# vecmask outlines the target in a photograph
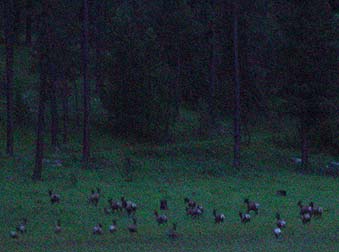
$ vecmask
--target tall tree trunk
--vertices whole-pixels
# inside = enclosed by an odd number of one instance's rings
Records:
[[[9,0],[5,2],[4,11],[5,29],[6,51],[6,83],[7,109],[7,142],[6,151],[9,156],[13,156],[13,98],[13,41],[13,1]]]
[[[181,90],[180,85],[181,77],[182,65],[180,52],[179,45],[178,47],[177,52],[177,56],[176,73],[176,77],[174,81],[174,85],[173,90],[174,96],[175,110],[176,116],[178,116],[180,112],[179,110],[180,106],[180,102]]]
[[[32,179],[35,181],[43,179],[42,178],[43,155],[44,149],[44,119],[46,94],[45,87],[47,79],[47,75],[45,71],[48,71],[46,70],[45,70],[40,73],[40,85],[38,113],[37,131],[36,144],[35,166],[33,173]],[[39,60],[43,61],[43,58]],[[45,56],[41,56],[41,58],[43,57]]]
[[[235,82],[234,91],[234,118],[234,155],[233,166],[238,169],[240,165],[240,143],[241,139],[240,128],[240,77],[239,54],[239,50],[238,27],[238,20],[239,16],[238,9],[238,4],[236,0],[232,3],[234,4],[233,17],[234,18],[233,23],[233,35],[234,57],[234,78]]]
[[[103,41],[102,37],[103,35],[102,24],[102,20],[103,6],[104,2],[102,1],[96,1],[95,3],[95,7],[97,15],[95,18],[95,22],[94,26],[95,30],[95,49],[96,67],[96,71],[95,75],[96,81],[96,93],[99,93],[104,81],[102,60],[103,60],[102,54],[103,50]]]
[[[79,129],[80,127],[80,116],[79,99],[79,94],[78,87],[76,81],[74,81],[74,97],[76,117],[76,125]]]
[[[88,78],[88,63],[89,59],[88,44],[88,0],[83,0],[83,35],[82,48],[83,60],[82,58],[83,64],[83,101],[84,99],[83,108],[84,112],[83,123],[83,150],[82,165],[83,169],[89,168],[88,167],[90,153],[89,140],[89,122],[90,102],[90,98],[89,91],[90,93]]]
[[[14,0],[14,27],[13,27],[15,39],[15,42],[18,46],[20,43],[20,31],[21,15],[21,10],[20,3],[18,1]],[[5,0],[6,3],[7,0]]]
[[[26,45],[29,47],[33,46],[32,45],[32,0],[26,0]]]
[[[68,107],[68,100],[69,94],[67,82],[66,80],[63,80],[63,143],[66,144],[68,143],[68,122],[69,118]]]
[[[51,123],[51,144],[55,151],[58,146],[58,138],[57,140],[58,132],[58,122],[57,101],[57,85],[58,81],[56,76],[56,72],[55,65],[53,62],[49,62],[50,74],[49,78],[51,87],[50,98],[50,103]],[[51,41],[50,37],[48,41]]]
[[[44,120],[46,97],[46,90],[48,67],[48,61],[47,56],[49,52],[49,47],[50,47],[48,35],[47,35],[49,28],[47,19],[49,11],[49,4],[47,0],[43,3],[43,11],[41,23],[41,27],[39,31],[40,35],[39,40],[39,52],[40,76],[39,99],[38,113],[37,130],[36,144],[35,165],[32,177],[33,181],[41,180],[42,176],[44,145]]]
[[[209,71],[210,69],[209,76],[209,83],[210,81],[209,90],[209,105],[208,103],[209,111],[209,117],[208,115],[209,123],[208,121],[209,128],[213,128],[214,125],[215,127],[215,93],[217,77],[216,74],[216,67],[217,63],[216,54],[216,43],[215,24],[215,20],[211,23],[211,41],[210,46],[211,50],[210,61]],[[213,0],[213,9],[215,9],[215,3]],[[216,18],[216,14],[214,14],[214,19],[217,19]]]
[[[305,123],[302,122],[301,131],[300,129],[301,143],[301,151],[302,167],[306,169],[307,167],[308,169],[309,159],[309,153],[308,138],[307,129],[306,131]]]
[[[56,150],[58,146],[58,123],[57,100],[57,94],[58,88],[57,88],[59,73],[58,75],[55,62],[55,57],[51,56],[50,54],[48,65],[49,69],[49,74],[48,79],[50,84],[51,90],[49,95],[50,99],[51,126],[51,144],[55,151]],[[53,54],[53,50],[56,49],[58,41],[56,41],[55,34],[55,30],[52,30],[50,23],[51,22],[51,18],[47,17],[50,19],[46,22],[49,22],[47,33],[48,44],[50,48],[50,53]]]

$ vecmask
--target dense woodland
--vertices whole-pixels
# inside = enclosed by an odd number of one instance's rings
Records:
[[[1,95],[7,112],[1,116],[7,128],[7,154],[11,156],[16,152],[12,133],[23,126],[36,127],[36,162],[33,178],[41,179],[43,146],[47,143],[56,148],[68,142],[73,126],[83,129],[83,167],[87,168],[91,151],[89,143],[91,132],[96,130],[96,110],[91,104],[94,100],[102,106],[106,120],[101,126],[109,128],[114,136],[134,136],[137,141],[172,142],[171,126],[180,116],[180,108],[185,107],[198,112],[200,116],[200,135],[211,135],[218,129],[218,122],[226,118],[234,120],[234,166],[240,166],[240,140],[250,137],[251,125],[260,122],[273,131],[280,130],[284,120],[291,123],[298,136],[293,144],[300,147],[303,165],[307,166],[310,148],[338,153],[339,147],[338,99],[339,95],[338,72],[338,8],[337,1],[271,1],[267,0],[249,1],[124,1],[26,1],[14,0],[2,2],[2,33],[1,42],[5,47],[3,54],[7,62],[2,68]],[[31,65],[22,67],[29,67],[32,78],[24,83],[16,81],[20,72],[13,72],[13,56],[20,47],[28,47]],[[49,140],[45,144],[44,137],[50,134]]]
[[[1,183],[6,192],[0,195],[0,218],[6,222],[1,231],[24,217],[17,232],[31,223],[35,230],[24,244],[7,244],[10,251],[19,251],[17,245],[25,251],[36,246],[37,239],[50,251],[64,242],[72,249],[68,239],[53,243],[53,237],[41,238],[39,232],[49,233],[48,228],[38,226],[58,216],[55,234],[61,232],[61,223],[68,222],[70,230],[77,230],[77,216],[82,218],[81,225],[93,225],[93,217],[104,218],[87,206],[79,210],[84,191],[93,190],[88,201],[98,207],[99,195],[110,202],[110,209],[104,211],[109,217],[114,209],[108,192],[114,191],[114,198],[120,197],[119,193],[139,199],[138,221],[154,218],[147,215],[155,205],[148,199],[169,198],[170,218],[179,220],[188,238],[173,247],[174,251],[192,247],[213,251],[220,251],[213,242],[233,251],[253,251],[245,244],[252,244],[254,251],[264,251],[256,242],[266,237],[266,221],[260,218],[275,215],[275,209],[283,210],[293,227],[285,233],[290,242],[277,247],[272,242],[270,251],[315,251],[311,245],[328,252],[328,242],[334,242],[332,249],[338,246],[333,218],[339,213],[332,193],[338,190],[336,182],[322,177],[303,177],[291,172],[291,165],[303,174],[321,171],[329,161],[337,171],[332,175],[339,176],[339,2],[335,0],[322,1],[272,0],[119,0],[111,1],[89,0],[7,0],[0,3],[0,144]],[[186,214],[194,217],[199,208],[190,206],[191,198],[198,197],[207,207],[220,209],[231,203],[225,211],[238,211],[239,197],[257,198],[274,209],[265,209],[253,220],[262,226],[247,239],[247,231],[237,226],[225,227],[236,239],[220,239],[223,231],[211,225],[204,226],[205,218],[193,224],[177,213],[179,197],[188,196]],[[121,247],[115,247],[109,239],[101,242],[115,251],[133,251],[135,244],[144,244],[138,251],[168,251],[153,229],[142,221],[146,235],[126,243],[123,233],[118,239]],[[305,231],[293,220],[297,202],[301,197],[324,204],[324,219]],[[300,210],[312,208],[312,213],[301,214],[302,224],[309,222],[316,208],[300,203]],[[100,251],[98,244],[82,243],[81,251]],[[290,196],[285,201],[267,196],[267,190],[277,190],[278,196]],[[179,238],[175,222],[167,235],[171,238]],[[247,200],[248,212],[258,210],[255,202]],[[236,223],[237,214],[226,214],[226,221]],[[80,241],[85,232],[68,233]],[[47,188],[52,206],[41,206],[46,200]],[[225,220],[214,210],[215,224]],[[96,234],[103,233],[101,224],[94,227]],[[162,225],[162,217],[155,211],[156,222]],[[136,221],[127,228],[132,234],[136,228]],[[241,222],[247,223],[246,214],[239,213]],[[129,217],[127,205],[132,203],[121,198]],[[231,197],[224,205],[222,197]],[[1,247],[6,239],[0,236]],[[19,238],[15,232],[10,237]]]

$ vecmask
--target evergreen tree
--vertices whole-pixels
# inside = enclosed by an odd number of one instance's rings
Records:
[[[307,168],[309,155],[310,139],[310,134],[320,123],[328,118],[338,106],[335,103],[338,96],[338,75],[336,53],[333,47],[333,32],[331,24],[331,19],[327,12],[327,6],[325,1],[309,0],[311,1],[298,1],[297,0],[282,3],[284,12],[284,16],[280,16],[281,27],[284,33],[285,42],[280,51],[278,68],[282,77],[284,84],[280,91],[280,96],[285,100],[285,111],[297,119],[301,145],[302,161],[303,166]]]
[[[14,38],[14,5],[13,0],[5,1],[3,12],[4,10],[5,30],[6,57],[6,85],[7,108],[7,146],[6,151],[8,155],[13,156],[13,151],[14,153],[13,147],[14,143],[13,142],[13,126],[14,128],[13,121],[13,79],[14,75],[13,70],[13,62],[14,54],[13,56]]]
[[[32,178],[35,182],[42,179],[43,158],[44,152],[44,121],[45,109],[47,98],[48,65],[49,63],[48,57],[50,50],[50,43],[48,34],[49,26],[48,17],[50,14],[50,2],[46,0],[43,4],[43,10],[41,16],[41,22],[37,44],[37,48],[39,57],[39,70],[40,74],[39,85],[39,101],[38,110],[37,131],[36,142],[35,165]]]
[[[89,126],[90,102],[90,90],[88,76],[89,54],[89,30],[88,26],[89,22],[88,18],[89,12],[88,0],[83,0],[83,18],[82,35],[83,33],[82,42],[82,63],[83,85],[83,101],[84,99],[83,108],[84,113],[83,118],[83,135],[82,168],[88,168],[90,155],[89,138],[90,131]]]

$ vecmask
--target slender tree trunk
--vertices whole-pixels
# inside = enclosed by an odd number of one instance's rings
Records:
[[[233,30],[234,62],[234,73],[235,86],[234,90],[235,90],[234,96],[235,94],[234,109],[234,156],[233,165],[235,168],[239,168],[240,164],[240,143],[241,139],[240,128],[240,77],[239,54],[239,50],[238,27],[238,4],[236,0],[232,3],[234,4],[233,23]]]
[[[44,71],[46,71],[46,69],[40,73],[40,88],[39,97],[38,116],[37,129],[36,146],[35,167],[32,178],[34,181],[41,180],[42,178],[43,155],[44,151],[44,124],[45,102],[46,99],[45,94],[45,87],[47,79],[47,75]]]
[[[6,51],[6,84],[7,110],[7,142],[6,151],[9,156],[13,156],[13,98],[13,41],[13,4],[13,0],[5,1],[4,11],[5,29]]]
[[[13,27],[15,39],[15,42],[18,46],[20,43],[20,31],[19,31],[21,20],[21,9],[19,4],[18,1],[16,1],[14,0],[14,27]],[[6,3],[7,0],[5,0]]]
[[[305,123],[302,123],[301,130],[300,129],[301,137],[301,151],[302,167],[306,169],[307,167],[308,169],[309,159],[309,153],[308,138],[307,129],[306,131]]]
[[[83,101],[84,99],[83,108],[84,112],[83,123],[83,150],[82,165],[83,169],[89,168],[88,167],[90,153],[89,140],[89,122],[90,102],[90,98],[89,91],[90,93],[88,78],[88,63],[89,59],[88,44],[88,0],[83,0],[83,35],[82,48],[83,60],[82,58],[83,64]]]
[[[39,99],[38,114],[37,129],[36,146],[35,165],[32,177],[34,181],[42,180],[42,176],[44,145],[44,120],[46,97],[46,86],[47,82],[48,62],[47,56],[49,51],[50,44],[49,43],[49,39],[47,34],[49,29],[47,19],[49,11],[49,5],[48,1],[44,1],[43,7],[43,11],[41,23],[41,27],[39,31],[40,35],[39,40],[39,52],[40,76]]]
[[[180,85],[181,77],[182,65],[180,52],[180,48],[178,45],[177,52],[177,58],[176,73],[176,77],[174,81],[174,85],[173,89],[175,110],[176,115],[178,116],[180,112],[179,110],[180,106],[180,96],[181,90]]]
[[[102,35],[103,37],[102,28],[102,18],[101,18],[103,10],[103,1],[96,1],[95,3],[95,7],[97,15],[95,18],[95,25],[94,23],[95,31],[95,42],[96,72],[95,76],[96,80],[96,93],[99,93],[104,81],[102,68],[103,68],[102,60],[103,60],[102,54],[103,48],[103,44]]]
[[[57,101],[57,96],[56,98],[57,92],[57,85],[58,81],[56,77],[56,72],[55,65],[53,62],[49,62],[50,72],[50,77],[49,79],[51,84],[50,101],[51,124],[51,145],[55,150],[58,146],[58,138],[57,140],[58,132],[58,122]],[[51,41],[50,38],[49,41]]]
[[[211,28],[212,35],[211,40],[211,47],[210,64],[209,68],[210,68],[209,78],[210,82],[209,89],[209,105],[208,103],[209,109],[209,117],[208,115],[209,120],[208,125],[213,128],[214,125],[215,127],[215,93],[217,77],[216,76],[216,66],[217,62],[216,57],[216,44],[215,25],[215,21],[214,21]]]
[[[48,67],[49,73],[48,79],[50,84],[51,90],[49,93],[50,102],[51,124],[51,144],[55,151],[56,150],[58,146],[58,119],[57,104],[58,76],[59,78],[57,71],[55,61],[54,63],[55,58],[53,57],[49,57]],[[55,49],[56,49],[58,41],[57,42],[55,36],[55,31],[53,30],[52,29],[50,24],[51,20],[49,17],[48,23],[49,21],[47,33],[48,44],[51,50],[51,55],[54,48]],[[44,1],[48,1],[50,0],[46,0]],[[50,14],[50,10],[48,10],[49,12]]]
[[[68,122],[69,118],[68,105],[68,98],[69,96],[67,82],[66,80],[63,80],[63,143],[66,144],[68,143]]]
[[[76,125],[79,129],[80,127],[80,116],[79,99],[79,93],[76,81],[74,81],[74,94],[75,104],[76,120]]]
[[[33,46],[32,45],[32,0],[26,0],[26,45],[29,47]]]
[[[101,68],[102,70],[101,59],[102,61],[101,53],[101,49],[97,46],[95,50],[96,54],[96,71],[95,75],[96,81],[96,92],[98,95],[100,91],[103,84],[102,73]]]

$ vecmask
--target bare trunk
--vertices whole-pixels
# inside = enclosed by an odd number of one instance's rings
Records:
[[[13,156],[13,98],[13,6],[12,1],[5,1],[4,11],[5,17],[5,29],[6,51],[6,83],[5,88],[6,86],[7,108],[7,140],[6,151],[9,156]]]
[[[100,91],[104,81],[103,80],[102,70],[102,66],[101,62],[102,60],[101,49],[97,48],[96,49],[96,72],[95,76],[96,80],[96,92],[98,95]]]
[[[26,0],[26,45],[29,47],[33,46],[32,45],[32,0]]]
[[[66,80],[63,80],[63,143],[66,144],[68,143],[68,122],[69,118],[68,107],[68,96],[69,98],[67,82]]]
[[[101,17],[103,10],[103,2],[101,1],[96,1],[95,5],[96,11],[98,14],[95,18],[95,25],[94,23],[95,31],[95,42],[96,62],[96,72],[95,76],[96,80],[96,93],[99,93],[104,81],[102,68],[103,68],[102,60],[103,60],[102,54],[103,48],[103,44],[102,35],[103,37],[102,30],[102,23]]]
[[[49,8],[49,4],[48,1],[44,1],[43,7],[43,11],[41,23],[41,28],[39,31],[40,35],[39,42],[39,50],[40,58],[39,56],[40,72],[39,103],[38,110],[37,131],[36,144],[35,165],[32,177],[33,181],[41,180],[42,176],[44,144],[44,118],[46,98],[46,89],[47,79],[48,65],[48,61],[47,57],[50,45],[47,33],[49,28],[47,20]]]
[[[51,124],[51,144],[54,148],[55,150],[58,146],[58,141],[57,137],[58,133],[58,120],[57,103],[57,99],[56,95],[57,91],[57,85],[56,72],[55,66],[53,62],[49,62],[50,68],[50,80],[51,84],[50,101]]]
[[[240,130],[240,74],[239,57],[239,53],[238,49],[239,45],[238,36],[238,5],[237,1],[234,1],[234,21],[233,25],[234,25],[233,29],[234,29],[233,33],[234,39],[233,37],[234,51],[234,58],[235,78],[234,76],[235,82],[235,87],[234,89],[235,91],[234,96],[235,94],[234,111],[234,156],[233,165],[235,168],[239,168],[240,164],[240,143],[241,139]]]
[[[39,100],[38,115],[37,130],[36,145],[35,166],[33,173],[32,179],[36,181],[42,179],[42,172],[44,144],[44,121],[45,99],[45,84],[47,80],[46,73],[41,72],[40,77],[40,89]]]
[[[15,42],[17,45],[20,44],[20,33],[19,29],[21,21],[21,9],[18,2],[14,1],[14,24],[13,31],[15,38]]]
[[[50,83],[51,91],[49,92],[50,102],[51,124],[51,145],[55,150],[58,146],[58,141],[57,137],[58,133],[58,123],[57,102],[57,83],[58,79],[56,66],[53,58],[50,57],[50,59],[48,63],[49,70],[49,74],[48,78]],[[48,27],[47,34],[48,44],[51,49],[51,51],[56,47],[58,42],[56,40],[55,42],[54,32],[49,24]],[[49,22],[51,21],[46,21]]]
[[[76,125],[79,129],[80,125],[80,117],[79,100],[79,93],[76,81],[74,81],[74,96],[75,102],[74,100],[75,104],[76,118]]]
[[[217,78],[216,77],[216,63],[217,65],[216,58],[216,40],[215,29],[215,25],[213,22],[212,27],[211,47],[210,64],[210,69],[209,78],[210,82],[209,89],[209,105],[208,103],[209,109],[209,117],[208,115],[209,120],[208,125],[213,128],[214,125],[215,127],[215,91]]]
[[[181,69],[182,68],[181,63],[181,59],[179,50],[178,48],[177,57],[177,62],[176,73],[176,77],[174,83],[174,87],[173,93],[174,91],[175,109],[176,115],[179,115],[180,99],[180,94],[181,92],[180,87]]]
[[[90,101],[88,75],[88,64],[89,58],[88,53],[88,0],[83,0],[83,35],[82,48],[83,60],[82,58],[83,64],[83,101],[84,99],[83,107],[84,111],[83,126],[83,150],[82,165],[83,169],[88,168],[89,158],[90,153],[89,140],[89,119]]]
[[[302,167],[304,168],[308,168],[309,160],[308,137],[307,132],[305,126],[306,125],[302,125],[301,130],[301,151],[302,157],[301,155],[302,161]]]

